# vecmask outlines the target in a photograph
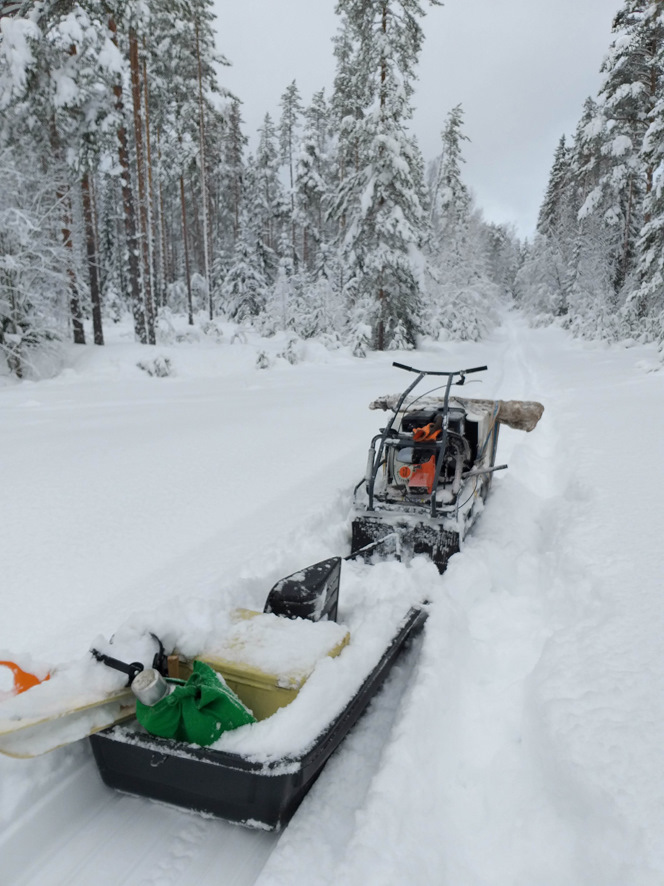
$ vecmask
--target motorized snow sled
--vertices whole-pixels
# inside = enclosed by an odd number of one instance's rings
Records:
[[[451,396],[451,386],[463,386],[468,375],[486,370],[486,366],[454,371],[433,371],[421,370],[395,362],[393,366],[416,374],[416,378],[401,394],[381,397],[371,403],[370,408],[392,412],[388,422],[371,441],[365,476],[355,489],[351,555],[370,557],[378,547],[383,556],[391,552],[401,559],[423,552],[431,558],[441,573],[445,570],[450,556],[459,550],[462,540],[475,520],[490,489],[493,473],[508,466],[495,464],[500,424],[519,430],[532,431],[537,424],[545,408],[539,403],[527,401],[498,401]],[[442,377],[445,384],[414,396],[413,390],[427,377]]]

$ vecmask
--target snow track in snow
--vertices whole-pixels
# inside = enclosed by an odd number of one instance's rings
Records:
[[[203,883],[223,882],[225,886],[242,886],[253,883],[278,839],[278,834],[248,830],[139,798],[122,795],[104,786],[88,752],[86,762],[49,792],[3,836],[0,846],[2,861],[1,882],[10,886],[122,886],[199,886]]]

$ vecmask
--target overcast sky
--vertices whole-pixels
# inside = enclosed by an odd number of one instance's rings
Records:
[[[596,94],[601,81],[599,69],[611,41],[611,21],[622,0],[447,0],[445,7],[428,7],[424,21],[425,41],[421,56],[412,127],[427,161],[440,152],[440,133],[447,111],[460,102],[465,110],[465,130],[472,142],[465,144],[465,176],[488,220],[514,223],[522,236],[531,235],[546,184],[556,144],[563,133],[573,134],[585,97]],[[255,133],[267,111],[278,120],[280,98],[288,84],[295,78],[305,103],[323,86],[329,96],[335,70],[331,39],[339,26],[332,0],[215,0],[219,49],[233,64],[222,72],[222,82],[242,100],[245,131],[255,148]]]

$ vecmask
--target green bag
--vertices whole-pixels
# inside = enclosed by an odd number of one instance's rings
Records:
[[[219,677],[215,671],[203,662],[195,661],[193,675],[184,683],[178,683],[172,693],[153,706],[146,706],[137,700],[136,711],[138,722],[151,734],[204,746],[214,743],[222,733],[246,724],[256,722],[255,718],[238,697]]]

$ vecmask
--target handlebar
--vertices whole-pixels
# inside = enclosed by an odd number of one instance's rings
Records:
[[[450,372],[438,371],[428,371],[419,369],[403,364],[397,362],[393,362],[393,366],[407,371],[417,373],[422,375],[441,376],[448,376],[464,375],[487,370],[488,366],[482,366]]]

